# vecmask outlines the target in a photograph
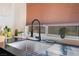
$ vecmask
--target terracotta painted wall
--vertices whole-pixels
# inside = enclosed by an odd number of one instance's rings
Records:
[[[41,3],[37,4],[29,3],[31,4],[27,4],[27,24],[29,24],[33,21],[32,20],[36,18],[40,20],[41,24],[50,24],[63,23],[79,23],[79,4],[57,4],[53,3],[49,4],[39,4]]]

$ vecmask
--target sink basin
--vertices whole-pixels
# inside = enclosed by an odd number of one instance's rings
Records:
[[[22,41],[21,41],[10,43],[8,45],[18,49],[21,50],[25,51],[26,49],[26,40]]]
[[[9,45],[16,48],[21,50],[26,51],[26,52],[29,56],[30,53],[30,55],[33,54],[35,55],[33,56],[37,56],[35,54],[42,55],[46,55],[46,49],[48,49],[51,45],[37,41],[25,40],[26,41],[21,41],[8,44]],[[28,53],[29,53],[29,54],[28,54]]]
[[[30,41],[28,40],[26,44],[26,51],[28,51],[30,53],[34,52],[42,55],[46,55],[46,51],[51,45],[44,43],[43,43],[36,41]]]

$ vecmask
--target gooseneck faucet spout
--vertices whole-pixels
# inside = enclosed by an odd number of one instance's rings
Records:
[[[38,36],[40,42],[41,40],[41,33],[40,35],[41,31],[40,22],[38,19],[34,19],[32,22],[31,29],[31,37],[33,37],[33,26],[34,22],[36,22],[37,21],[39,25],[39,38]]]

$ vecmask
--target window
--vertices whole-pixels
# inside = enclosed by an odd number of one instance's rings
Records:
[[[48,26],[48,34],[58,34],[59,30],[60,27],[58,26]]]
[[[79,26],[77,26],[78,35],[79,37]]]
[[[79,27],[75,26],[66,26],[67,32],[66,30],[66,35],[74,36],[78,36],[78,32],[77,28]]]
[[[48,34],[59,34],[59,30],[63,27],[67,28],[66,29],[65,34],[71,36],[79,36],[79,26],[48,26]]]
[[[35,33],[39,33],[39,27],[38,26],[34,26],[33,29],[34,34]],[[45,26],[41,26],[41,33],[44,33],[45,35]],[[31,26],[29,26],[29,32],[31,32]]]
[[[59,35],[59,30],[63,27],[67,28],[66,29],[65,34],[67,36],[79,36],[79,26],[52,26],[48,25],[50,26],[47,25],[43,26],[42,24],[41,27],[41,33],[43,34],[47,33],[48,34],[54,34]],[[33,32],[36,33],[40,32],[39,31],[39,27],[38,26],[34,26],[33,28]],[[29,26],[29,32],[31,32],[31,26]],[[46,29],[46,27],[47,27],[47,28]]]

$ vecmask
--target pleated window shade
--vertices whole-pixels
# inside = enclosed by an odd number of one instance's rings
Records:
[[[68,23],[78,23],[79,21],[79,4],[78,3],[74,4],[76,3],[62,3],[64,4],[58,3],[28,3],[27,6],[27,17],[26,21],[27,19],[26,23],[27,25],[32,23],[31,22],[35,19],[40,19],[38,20],[42,23],[40,24],[55,24]]]

